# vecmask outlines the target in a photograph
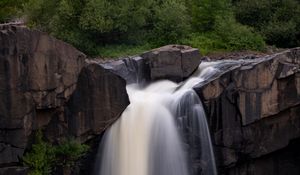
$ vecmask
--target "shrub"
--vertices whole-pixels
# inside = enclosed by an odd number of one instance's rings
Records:
[[[223,51],[246,50],[264,50],[265,46],[265,43],[261,35],[255,33],[251,28],[242,25],[236,22],[234,18],[228,16],[225,18],[218,17],[216,20],[215,26],[213,30],[209,32],[195,33],[191,34],[190,37],[182,41],[185,44],[190,45],[193,47],[199,48],[202,53],[205,54],[218,51]]]
[[[237,0],[235,4],[235,15],[237,20],[243,24],[254,27],[265,39],[267,43],[271,45],[275,45],[279,47],[294,47],[300,45],[300,1],[296,0],[272,1],[268,0]]]
[[[232,51],[233,50],[263,50],[265,47],[265,43],[262,36],[256,33],[249,27],[237,23],[233,17],[228,17],[226,18],[218,18],[216,22],[215,32],[216,34],[223,43],[225,43],[225,48],[224,49]]]
[[[85,1],[77,0],[55,0],[51,1],[43,0],[30,0],[25,6],[25,14],[27,14],[30,26],[50,33],[60,39],[69,42],[83,51],[90,55],[99,55],[98,48],[107,45],[116,45],[120,44],[127,45],[146,45],[151,42],[155,47],[164,44],[177,42],[185,36],[189,31],[189,20],[185,5],[182,1],[176,0],[168,0],[164,1],[156,0],[117,0],[113,1],[105,0],[89,0]]]
[[[26,153],[22,159],[24,164],[30,168],[29,175],[46,175],[50,174],[54,170],[56,166],[68,167],[72,167],[78,159],[86,153],[88,149],[87,145],[77,143],[76,141],[71,139],[67,140],[61,144],[54,146],[46,142],[42,138],[42,131],[37,131],[35,138],[35,142],[32,146],[31,152]]]
[[[77,160],[86,153],[89,147],[87,145],[83,145],[79,143],[72,139],[70,139],[63,142],[63,143],[56,146],[55,147],[55,152],[57,166],[58,165],[70,167],[74,166],[75,161]]]
[[[175,0],[165,0],[162,5],[158,5],[154,12],[155,19],[154,28],[152,32],[151,41],[153,42],[155,46],[159,46],[172,43],[178,43],[182,38],[186,36],[190,29],[190,24],[189,19],[187,14],[187,10],[185,6],[181,1]]]
[[[35,142],[36,143],[32,145],[32,148],[30,152],[26,153],[22,160],[23,160],[24,164],[30,168],[31,169],[30,174],[31,175],[42,175],[49,174],[52,172],[53,168],[53,164],[55,163],[55,159],[54,148],[49,144],[44,141],[43,142],[41,130],[36,133]]]
[[[0,23],[4,22],[8,22],[13,19],[16,18],[20,17],[21,13],[22,3],[28,1],[26,0],[1,0],[0,3]]]
[[[223,17],[227,16],[232,13],[231,12],[230,1],[226,0],[187,0],[188,8],[192,10],[191,11],[190,15],[192,19],[192,25],[195,32],[208,32],[213,30],[215,26],[217,18],[219,17]]]

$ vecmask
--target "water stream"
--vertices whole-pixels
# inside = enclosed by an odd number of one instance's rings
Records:
[[[212,144],[204,110],[201,101],[198,96],[192,88],[193,86],[214,76],[220,71],[220,64],[224,68],[224,63],[217,62],[205,63],[203,62],[195,73],[189,79],[184,82],[177,84],[167,80],[155,82],[144,88],[140,88],[138,84],[133,84],[127,85],[127,91],[129,96],[130,104],[123,113],[118,121],[115,122],[105,133],[99,148],[98,154],[98,158],[94,173],[96,175],[190,175],[195,173],[191,167],[190,163],[192,159],[199,159],[201,168],[201,174],[208,175],[215,175],[217,174]],[[194,156],[190,145],[195,145],[193,148],[200,151]],[[194,135],[187,140],[185,135]]]

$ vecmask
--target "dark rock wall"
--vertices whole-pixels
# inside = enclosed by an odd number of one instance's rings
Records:
[[[195,89],[202,98],[207,112],[213,138],[220,171],[224,174],[262,174],[266,171],[261,171],[264,161],[263,157],[268,155],[268,161],[273,161],[272,153],[284,148],[288,146],[291,141],[300,137],[300,87],[299,83],[300,67],[300,49],[296,48],[281,53],[250,61],[242,62],[240,66],[221,74],[213,80],[202,85],[198,85]],[[286,166],[284,171],[278,171],[282,174],[290,174]],[[299,169],[291,171],[295,174],[300,174]],[[238,168],[240,164],[247,167]],[[297,155],[300,150],[294,150]],[[268,164],[270,169],[273,164]],[[250,169],[246,169],[249,164]],[[270,172],[265,174],[274,174]],[[276,157],[274,154],[274,162]],[[252,161],[257,159],[259,161]]]
[[[26,149],[30,147],[32,134],[35,129],[43,129],[45,135],[49,141],[55,142],[66,136],[75,136],[78,140],[92,142],[96,150],[100,134],[117,119],[129,103],[126,91],[126,83],[137,83],[146,84],[152,81],[166,78],[177,82],[185,79],[194,72],[200,62],[200,56],[199,51],[187,46],[170,45],[147,52],[139,56],[126,58],[115,61],[103,62],[95,60],[87,60],[85,55],[71,46],[40,32],[21,27],[6,25],[0,25],[0,174],[26,174],[27,168],[19,167],[19,161]],[[222,70],[220,74],[194,88],[203,101],[207,113],[215,148],[219,172],[223,174],[237,175],[242,174],[299,174],[300,102],[300,49],[296,48],[272,55],[257,59],[243,61],[239,64]],[[85,169],[78,170],[79,174],[88,174],[89,167],[84,165]],[[91,162],[93,155],[89,155],[85,162]]]
[[[90,62],[87,66],[83,68],[79,76],[78,80],[78,84],[77,88],[68,104],[68,119],[69,127],[73,136],[80,137],[83,142],[90,138],[88,136],[92,134],[99,134],[103,131],[118,118],[129,103],[128,95],[126,91],[126,81],[119,76],[104,68],[102,65],[95,62]]]
[[[30,144],[30,137],[34,129],[43,128],[49,131],[49,137],[53,138],[61,132],[65,132],[64,127],[65,119],[63,113],[63,106],[70,97],[76,87],[77,78],[84,64],[85,55],[66,43],[53,38],[41,32],[30,30],[26,28],[8,25],[1,25],[0,27],[0,175],[3,172],[12,172],[12,168],[1,168],[4,167],[17,165],[25,150]],[[15,168],[18,172],[22,170]]]
[[[95,142],[91,140],[101,133],[118,118],[129,103],[126,91],[126,83],[135,83],[146,84],[154,80],[165,78],[177,69],[181,73],[169,79],[178,81],[188,77],[197,67],[200,61],[199,51],[187,46],[168,46],[151,51],[141,56],[126,58],[115,61],[101,62],[94,60],[87,60],[85,55],[71,46],[46,34],[20,26],[8,25],[0,25],[0,174],[19,174],[28,172],[26,168],[19,168],[19,162],[26,149],[30,148],[34,131],[41,128],[48,141],[57,142],[66,137],[73,136],[81,142]],[[174,62],[173,56],[179,59]]]
[[[300,170],[300,150],[299,152],[300,144],[300,139],[296,139],[298,140],[292,140],[288,146],[284,148],[267,155],[257,158],[242,162],[242,161],[238,163],[235,167],[233,167],[228,170],[228,174],[233,175],[283,175],[288,174],[295,175],[299,174]]]

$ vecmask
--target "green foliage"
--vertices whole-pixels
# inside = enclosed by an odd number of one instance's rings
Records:
[[[182,42],[185,44],[193,46],[191,47],[199,48],[202,53],[205,54],[218,51],[223,51],[246,50],[257,50],[262,51],[265,47],[265,43],[263,39],[260,35],[253,32],[251,28],[242,25],[238,23],[232,18],[226,18],[228,19],[220,18],[216,19],[214,30],[210,32],[200,33],[194,33],[187,39]]]
[[[265,43],[263,39],[260,35],[256,33],[250,28],[242,25],[236,22],[234,18],[233,17],[231,18],[225,18],[227,19],[221,18],[217,19],[216,23],[215,32],[217,37],[225,44],[225,48],[224,49],[232,51],[235,50],[263,50],[265,46]]]
[[[25,13],[28,17],[30,26],[50,33],[59,38],[71,43],[90,55],[104,55],[98,51],[102,51],[98,47],[106,48],[106,45],[130,45],[130,48],[140,45],[148,45],[149,42],[155,47],[172,42],[176,43],[186,36],[190,28],[189,17],[184,2],[177,0],[168,0],[164,1],[156,0],[88,0],[84,1],[76,0],[55,0],[51,1],[45,0],[30,0],[25,6]]]
[[[49,144],[44,141],[43,142],[41,130],[40,132],[39,130],[36,135],[36,140],[35,138],[36,143],[32,145],[32,150],[26,154],[23,158],[23,161],[25,165],[29,167],[32,171],[31,170],[30,175],[43,175],[50,174],[53,168],[53,164],[55,163],[55,159],[54,148]]]
[[[217,18],[222,17],[229,16],[227,15],[231,14],[230,1],[228,0],[188,0],[188,5],[191,10],[192,25],[196,32],[205,32],[213,30],[215,26]]]
[[[26,0],[1,0],[0,3],[0,23],[4,22],[8,22],[13,19],[19,17],[21,12],[20,13],[21,6],[22,8],[22,3],[26,2]]]
[[[58,38],[70,43],[91,56],[114,57],[142,52],[145,48],[156,47],[167,44],[178,44],[182,43],[191,44],[205,50],[205,52],[211,52],[217,50],[263,50],[265,46],[265,41],[269,44],[281,47],[292,47],[300,45],[300,4],[299,0],[277,0],[273,1],[267,0],[186,0],[94,0],[26,0],[23,11],[28,21],[28,25],[51,34]],[[22,7],[24,1],[18,0],[14,1],[6,0],[1,0],[0,7],[5,10],[0,10],[0,21],[4,19],[3,14],[14,14],[10,16],[16,16]]]
[[[192,33],[189,37],[182,41],[183,44],[189,45],[195,48],[198,48],[201,52],[201,54],[207,55],[205,54],[211,53],[217,51],[225,51],[224,47],[225,48],[226,48],[224,43],[213,34],[207,33]]]
[[[67,166],[70,167],[74,166],[75,161],[77,160],[86,153],[89,147],[87,145],[83,145],[71,139],[66,141],[61,144],[56,146],[55,149],[55,153],[57,161],[57,165]]]
[[[243,24],[251,26],[255,28],[265,39],[268,44],[275,45],[279,47],[294,47],[300,45],[300,29],[299,31],[300,23],[300,2],[297,0],[283,0],[285,1],[277,0],[273,1],[267,0],[238,0],[235,4],[235,11],[237,20]]]
[[[152,48],[150,44],[140,45],[129,45],[121,44],[119,45],[108,45],[101,47],[99,47],[95,50],[97,50],[97,53],[101,53],[102,58],[116,58],[124,56],[130,56],[140,54]]]
[[[50,174],[54,170],[56,166],[61,166],[66,167],[64,166],[72,167],[76,161],[88,151],[88,146],[86,145],[77,143],[75,140],[68,140],[58,145],[54,146],[46,142],[42,138],[42,133],[39,129],[36,134],[35,141],[30,152],[26,153],[22,159],[24,164],[30,168],[30,175],[46,175]]]
[[[154,14],[156,23],[154,24],[154,28],[152,32],[152,40],[155,46],[158,46],[173,43],[178,43],[181,39],[185,37],[190,30],[189,16],[188,16],[186,7],[185,6],[181,1],[175,0],[165,0],[164,2],[155,9]]]

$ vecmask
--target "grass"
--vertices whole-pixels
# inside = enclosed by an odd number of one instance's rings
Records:
[[[97,52],[100,57],[104,59],[111,58],[118,58],[127,56],[131,56],[140,54],[144,52],[152,49],[153,48],[149,45],[151,44],[137,45],[128,45],[123,44],[119,45],[108,45],[103,47],[99,47],[97,48]]]

